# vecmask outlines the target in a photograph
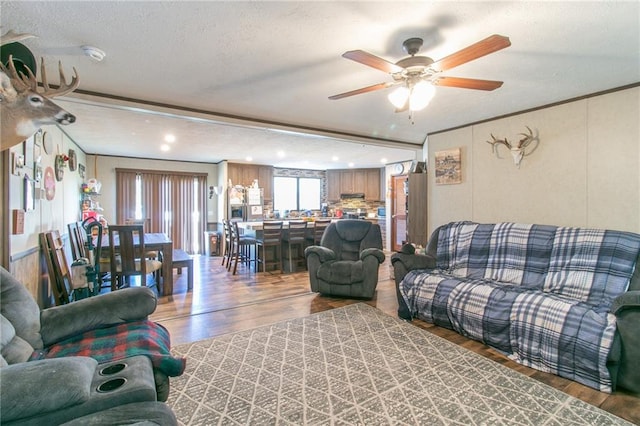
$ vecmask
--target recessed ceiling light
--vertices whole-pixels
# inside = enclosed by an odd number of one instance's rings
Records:
[[[353,162],[349,162],[351,163],[348,163],[348,167],[354,167],[354,163]]]
[[[245,160],[250,162],[251,161],[253,160],[252,157],[248,156],[245,158]]]
[[[332,156],[332,161],[338,161],[339,159],[339,157],[337,156]]]
[[[379,161],[384,164],[387,163],[388,160],[385,158],[383,158]]]
[[[160,149],[162,150],[160,151],[165,151],[165,152],[170,150],[170,146],[166,144],[162,144],[164,145],[161,145]]]
[[[285,152],[283,151],[279,151],[278,150],[277,155],[280,158],[284,158],[285,156]]]
[[[165,141],[169,143],[171,143],[175,142],[176,139],[174,135],[172,134],[166,134],[164,138]]]

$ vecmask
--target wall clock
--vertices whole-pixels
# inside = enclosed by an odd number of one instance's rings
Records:
[[[399,175],[403,173],[404,171],[404,165],[401,163],[396,163],[394,167],[394,174],[398,174]]]

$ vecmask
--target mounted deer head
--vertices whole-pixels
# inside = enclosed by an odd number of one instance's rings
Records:
[[[27,66],[28,76],[17,72],[10,55],[8,68],[0,63],[0,113],[1,119],[0,150],[5,150],[20,143],[35,133],[42,125],[53,124],[72,124],[75,120],[75,116],[55,104],[49,99],[58,96],[62,96],[75,90],[79,84],[78,74],[74,67],[74,75],[70,83],[66,82],[61,63],[59,63],[60,85],[57,89],[51,89],[48,84],[43,58],[41,61],[41,70],[43,91],[39,93],[36,77]],[[29,34],[18,34],[10,31],[1,37],[0,46],[35,36]]]
[[[500,158],[497,151],[497,146],[502,145],[506,146],[509,149],[514,161],[514,163],[518,168],[523,157],[530,154],[537,147],[538,139],[533,133],[531,129],[527,126],[524,126],[528,129],[528,134],[524,133],[519,134],[524,137],[514,144],[510,143],[506,138],[502,139],[497,139],[492,133],[491,135],[492,141],[485,141],[492,145],[492,152]],[[532,150],[527,153],[526,149],[534,140],[536,144]]]

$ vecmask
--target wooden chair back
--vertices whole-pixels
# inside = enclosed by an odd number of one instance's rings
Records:
[[[262,245],[270,246],[277,245],[281,245],[282,241],[282,237],[283,221],[263,221],[263,229],[262,238],[258,241]]]
[[[68,304],[71,300],[70,295],[72,291],[71,279],[71,275],[69,266],[64,249],[64,243],[60,235],[59,231],[55,230],[39,234],[42,248],[44,252],[49,273],[54,302],[57,305]]]
[[[314,223],[313,238],[313,245],[320,245],[321,240],[326,228],[328,227],[331,222],[331,219],[316,219]]]
[[[288,234],[286,240],[288,242],[291,244],[296,243],[302,243],[305,241],[307,226],[307,221],[297,220],[299,221],[289,221],[288,230]]]
[[[71,246],[73,261],[77,260],[80,258],[89,258],[87,251],[86,242],[86,234],[80,222],[72,222],[67,225],[69,234],[69,238]]]
[[[108,229],[109,238],[112,291],[116,289],[116,285],[122,278],[131,276],[140,275],[142,285],[146,285],[147,262],[140,260],[142,253],[145,253],[144,238],[144,229],[143,225],[110,225]]]

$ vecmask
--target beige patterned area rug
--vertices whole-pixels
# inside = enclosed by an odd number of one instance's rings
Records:
[[[630,424],[617,417],[398,319],[365,304],[361,303],[296,319],[175,347],[171,352],[188,358],[185,375],[172,379],[169,403],[182,425],[559,425],[617,425]]]

